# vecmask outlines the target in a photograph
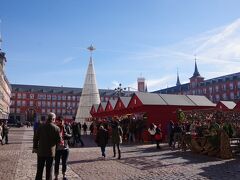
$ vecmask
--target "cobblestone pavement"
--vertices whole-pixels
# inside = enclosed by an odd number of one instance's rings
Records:
[[[126,180],[147,179],[160,179],[175,180],[179,179],[200,180],[210,179],[215,180],[240,180],[240,160],[238,157],[230,160],[224,160],[186,152],[172,151],[165,148],[162,150],[156,150],[154,145],[138,145],[130,146],[126,145],[122,147],[122,159],[120,160],[113,158],[112,150],[111,146],[106,149],[107,157],[104,161],[100,156],[100,149],[94,146],[93,141],[90,140],[90,137],[84,137],[83,139],[86,145],[84,148],[73,148],[70,150],[69,163],[67,174],[68,180],[101,180],[122,179]],[[13,180],[11,179],[21,180],[34,179],[36,171],[36,154],[32,154],[32,129],[22,128],[12,128],[10,131],[9,145],[0,146],[0,180]]]

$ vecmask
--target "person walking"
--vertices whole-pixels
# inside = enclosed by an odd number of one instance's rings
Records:
[[[96,140],[95,140],[97,144],[101,149],[102,157],[105,159],[106,156],[105,151],[106,146],[108,142],[108,132],[104,127],[103,125],[100,125],[99,129],[96,136]]]
[[[151,126],[148,128],[148,131],[151,137],[151,143],[153,144],[155,140],[156,128],[158,127],[153,123],[149,125]]]
[[[156,143],[156,147],[157,149],[161,149],[160,145],[159,145],[162,139],[161,125],[160,123],[156,129],[155,138]]]
[[[60,158],[62,162],[62,171],[63,179],[65,180],[66,178],[66,173],[65,175],[67,168],[67,162],[69,154],[69,148],[68,141],[72,136],[71,131],[67,128],[65,128],[64,121],[65,120],[61,117],[59,121],[58,126],[60,130],[60,135],[61,139],[60,143],[57,144],[56,148],[55,161],[54,172],[55,176],[55,180],[59,179],[58,178],[59,172],[59,170]]]
[[[38,127],[37,131],[34,135],[33,142],[33,153],[37,153],[37,171],[36,175],[35,180],[42,180],[43,172],[44,167],[46,162],[46,180],[52,180],[52,166],[55,155],[56,149],[56,145],[59,144],[61,139],[60,134],[60,129],[54,124],[56,117],[57,116],[53,113],[51,111],[48,115],[47,122]]]
[[[92,122],[89,128],[90,132],[90,135],[93,135],[94,127],[94,126],[93,122]]]
[[[113,148],[113,152],[114,156],[112,157],[116,157],[116,147],[117,145],[118,155],[118,159],[121,159],[121,156],[120,143],[122,143],[122,138],[123,132],[121,126],[120,127],[119,122],[116,118],[112,123],[112,138]]]
[[[3,127],[3,123],[1,121],[0,124],[0,141],[2,146],[3,144],[3,138],[2,137],[3,129],[2,125]]]
[[[85,135],[87,135],[87,124],[84,122],[83,126],[84,134]]]
[[[78,122],[74,122],[72,126],[74,141],[74,145],[80,142],[82,147],[84,146],[84,143],[81,138],[81,126],[80,122],[76,123]]]
[[[8,139],[9,127],[7,125],[7,121],[4,122],[2,128],[3,126],[3,131],[2,142],[5,138],[5,144],[8,144]]]

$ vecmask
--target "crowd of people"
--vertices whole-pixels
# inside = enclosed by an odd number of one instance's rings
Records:
[[[156,143],[156,148],[161,150],[160,143],[164,141],[161,124],[155,125],[153,122],[148,129],[146,119],[133,116],[118,117],[114,117],[110,119],[104,119],[93,121],[89,127],[85,123],[82,125],[76,122],[66,122],[61,118],[56,122],[54,122],[56,118],[55,113],[50,113],[46,122],[41,124],[34,124],[34,141],[33,152],[38,152],[38,162],[36,179],[41,179],[45,162],[46,164],[46,177],[50,177],[53,160],[55,160],[55,164],[54,169],[55,179],[58,179],[59,173],[59,169],[60,159],[62,162],[62,174],[64,178],[67,167],[67,161],[69,154],[69,146],[74,146],[79,143],[84,146],[81,136],[83,134],[87,134],[88,129],[95,139],[96,144],[100,149],[102,158],[105,159],[106,155],[106,146],[111,143],[113,156],[121,159],[122,155],[120,146],[122,142],[128,143],[143,142],[143,132],[147,130],[153,143]],[[168,134],[167,139],[169,146],[173,151],[176,147],[185,151],[188,148],[193,151],[205,154],[212,155],[220,154],[221,157],[226,158],[231,157],[229,142],[229,138],[236,137],[240,137],[240,125],[239,112],[201,111],[196,111],[179,112],[182,114],[180,114],[177,121],[170,120],[167,129]],[[112,142],[108,142],[110,138]],[[46,137],[52,137],[49,139]]]
[[[230,138],[240,138],[240,125],[239,112],[231,111],[203,110],[192,110],[194,111],[179,112],[182,114],[177,117],[179,117],[177,122],[170,121],[168,127],[168,140],[169,146],[174,150],[177,143],[179,149],[185,150],[188,148],[195,152],[201,153],[203,154],[219,156],[223,158],[232,158],[232,151],[230,145]]]

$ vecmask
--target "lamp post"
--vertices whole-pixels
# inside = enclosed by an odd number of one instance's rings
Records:
[[[115,88],[115,92],[118,96],[119,97],[123,94],[125,93],[123,91],[127,90],[125,89],[127,88],[122,88],[122,86],[121,82],[117,88]]]

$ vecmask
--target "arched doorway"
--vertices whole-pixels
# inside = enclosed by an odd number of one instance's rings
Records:
[[[26,112],[26,120],[32,123],[35,121],[36,117],[36,111],[33,109],[28,109]]]

